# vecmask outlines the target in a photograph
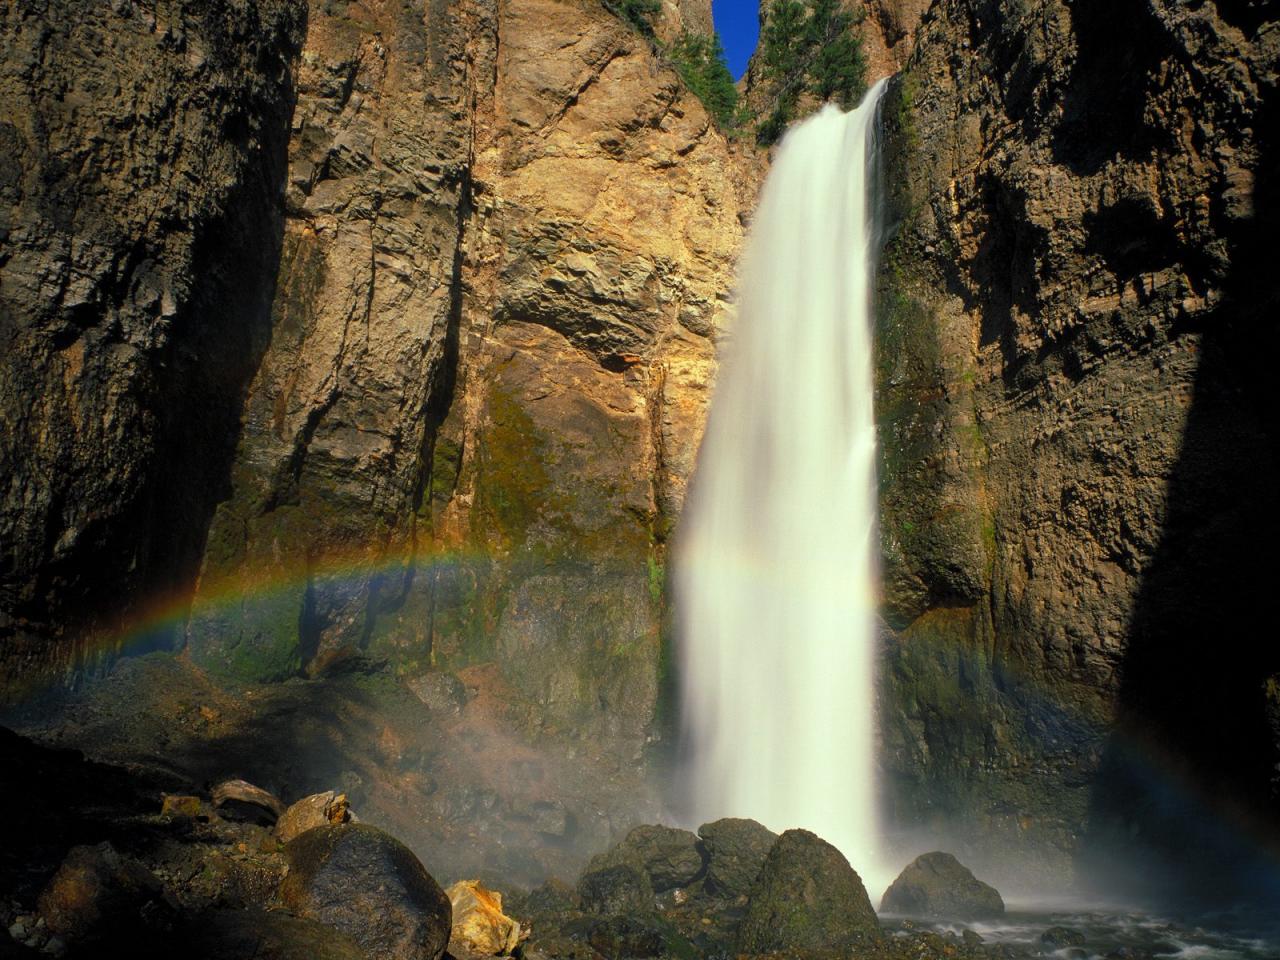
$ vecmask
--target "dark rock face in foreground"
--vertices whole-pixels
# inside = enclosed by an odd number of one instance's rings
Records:
[[[923,854],[907,866],[886,891],[881,902],[881,911],[910,916],[957,920],[976,920],[998,918],[1005,913],[1004,901],[996,889],[978,879],[951,854],[940,852]]]
[[[298,837],[285,847],[290,869],[280,888],[280,900],[300,917],[332,926],[356,941],[372,960],[439,960],[449,943],[452,909],[447,896],[413,853],[396,839],[374,827],[362,824],[344,824],[314,828]]]
[[[784,831],[770,851],[751,890],[749,904],[736,940],[740,953],[756,954],[782,950],[847,948],[864,940],[876,940],[880,934],[879,924],[860,878],[839,851],[807,830]]]
[[[244,391],[270,336],[272,294],[281,241],[287,134],[293,103],[293,63],[302,41],[307,7],[301,0],[172,3],[159,14],[138,3],[22,1],[0,11],[0,392],[0,536],[6,558],[0,566],[0,703],[93,656],[92,637],[138,604],[190,585],[214,505],[224,495]]]
[[[1066,883],[1090,851],[1117,854],[1140,831],[1147,853],[1164,848],[1171,870],[1139,868],[1144,881],[1176,877],[1188,863],[1241,863],[1249,851],[1221,848],[1201,826],[1221,819],[1201,798],[1226,796],[1255,827],[1275,822],[1273,776],[1279,755],[1267,719],[1267,681],[1280,670],[1280,648],[1256,642],[1256,623],[1273,623],[1267,570],[1255,550],[1277,539],[1278,411],[1269,364],[1279,345],[1280,276],[1267,261],[1280,225],[1279,37],[1274,4],[939,0],[917,28],[915,50],[885,99],[886,173],[893,236],[880,273],[877,359],[887,636],[882,719],[895,827],[948,836],[972,865],[1032,883]],[[1117,874],[1105,864],[1095,879],[1109,883]]]

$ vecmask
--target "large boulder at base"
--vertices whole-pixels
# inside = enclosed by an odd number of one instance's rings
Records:
[[[146,867],[116,851],[109,842],[94,845],[73,847],[39,896],[38,911],[49,931],[68,942],[88,941],[119,934],[130,928],[143,925],[149,905],[163,907],[161,883]]]
[[[607,852],[592,859],[585,872],[590,872],[621,864],[632,866],[642,871],[648,878],[654,892],[660,892],[686,886],[700,877],[704,868],[704,858],[697,835],[689,831],[660,825],[642,825],[630,830],[625,838]]]
[[[993,887],[979,880],[950,853],[932,852],[920,856],[905,868],[884,894],[881,904],[881,912],[921,917],[963,920],[987,919],[1003,916],[1005,909],[1001,896]]]
[[[842,949],[881,938],[878,920],[859,876],[835,847],[808,831],[795,829],[784,832],[769,852],[750,893],[747,911],[739,928],[737,949],[740,953],[755,954],[784,950]]]
[[[655,908],[653,890],[646,874],[637,866],[625,863],[618,863],[612,865],[589,867],[579,879],[577,890],[583,911],[604,916],[653,912]]]
[[[756,821],[737,818],[724,818],[701,826],[698,831],[707,859],[705,887],[708,892],[720,897],[733,898],[748,894],[778,836]]]
[[[314,828],[293,839],[285,848],[290,870],[280,888],[280,900],[297,915],[337,928],[359,944],[371,960],[438,960],[444,953],[450,937],[452,913],[449,899],[417,858],[402,842],[367,824],[339,824]]]
[[[461,948],[482,956],[506,955],[512,953],[520,941],[521,925],[503,912],[503,901],[500,893],[486,889],[475,881],[459,881],[446,891],[452,906],[453,916],[450,950],[455,953]]]

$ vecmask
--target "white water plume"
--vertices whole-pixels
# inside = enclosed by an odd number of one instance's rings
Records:
[[[842,849],[876,899],[886,880],[877,853],[874,710],[876,531],[871,302],[873,270],[879,244],[873,177],[877,103],[884,87],[881,80],[851,114],[829,106],[786,134],[768,177],[739,270],[738,313],[720,371],[691,496],[683,514],[674,570],[680,629],[682,718],[690,812],[699,822],[725,816],[751,817],[776,830],[803,826]]]

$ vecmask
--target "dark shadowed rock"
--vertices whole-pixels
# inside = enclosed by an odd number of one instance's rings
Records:
[[[653,890],[646,875],[635,865],[619,863],[587,870],[580,879],[577,888],[583,910],[605,916],[652,912],[654,908]]]
[[[141,864],[118,853],[112,845],[104,842],[95,846],[79,846],[72,848],[39,897],[38,910],[49,931],[71,942],[92,940],[111,935],[141,924],[149,903],[159,907],[162,902],[161,885],[157,878]]]
[[[1056,949],[1064,947],[1076,947],[1083,946],[1085,942],[1085,937],[1083,933],[1077,930],[1061,926],[1054,926],[1045,931],[1040,938],[1041,943],[1052,949]]]
[[[703,873],[704,857],[695,834],[689,831],[658,825],[643,825],[632,829],[623,840],[607,852],[592,859],[586,872],[601,870],[609,866],[626,865],[645,873],[654,892],[661,892],[690,884]]]
[[[756,821],[737,818],[725,818],[700,826],[698,833],[707,856],[706,885],[708,892],[724,897],[735,897],[748,894],[778,836]]]
[[[260,910],[218,910],[201,917],[190,925],[178,930],[183,955],[198,960],[239,960],[246,957],[255,960],[366,960],[367,955],[353,939],[330,926],[318,922]]]
[[[738,950],[747,954],[796,949],[837,949],[880,937],[879,923],[859,876],[836,848],[807,830],[789,830],[783,833],[771,849],[750,892],[750,901],[738,935]]]
[[[439,960],[449,943],[452,915],[449,899],[410,849],[379,829],[363,824],[344,824],[318,827],[299,836],[285,847],[291,870],[280,887],[280,899],[297,915],[333,926],[352,938],[374,960]]]
[[[885,893],[881,905],[881,910],[890,913],[951,919],[980,919],[1003,916],[1005,907],[1000,894],[992,887],[980,881],[950,853],[932,852],[919,857],[906,867]]]

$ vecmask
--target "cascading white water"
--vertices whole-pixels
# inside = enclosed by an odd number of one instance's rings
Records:
[[[680,626],[682,718],[691,812],[699,821],[726,816],[752,817],[777,830],[803,826],[842,849],[875,896],[884,878],[878,857],[874,741],[875,488],[871,308],[872,273],[878,244],[872,177],[876,106],[884,85],[881,80],[851,114],[830,106],[786,134],[768,177],[739,270],[738,313],[720,371],[693,487],[683,514],[674,568]]]

